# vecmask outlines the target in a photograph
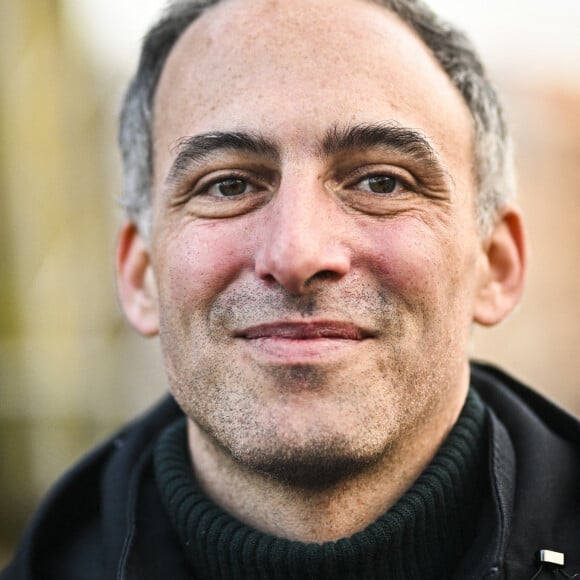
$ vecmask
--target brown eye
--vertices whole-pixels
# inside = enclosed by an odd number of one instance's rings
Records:
[[[398,185],[398,180],[392,176],[384,175],[377,175],[368,178],[365,180],[368,184],[368,188],[371,192],[379,194],[388,194],[393,193],[396,189]]]
[[[244,194],[247,190],[248,185],[246,181],[239,179],[226,179],[215,184],[220,194],[226,197],[230,197],[237,196]]]

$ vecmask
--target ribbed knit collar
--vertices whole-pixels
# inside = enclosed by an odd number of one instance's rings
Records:
[[[458,563],[468,548],[475,534],[479,510],[485,494],[486,466],[485,408],[477,394],[471,390],[458,421],[431,463],[414,484],[396,504],[370,526],[348,538],[322,544],[306,544],[278,538],[257,531],[240,522],[209,500],[195,481],[187,449],[186,423],[183,418],[168,427],[161,435],[154,454],[156,478],[164,504],[193,568],[193,577],[201,579],[328,579],[441,580],[451,578]]]

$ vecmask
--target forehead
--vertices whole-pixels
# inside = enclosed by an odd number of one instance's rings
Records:
[[[163,70],[155,100],[154,115],[155,177],[166,174],[171,162],[170,150],[180,138],[204,132],[242,130],[263,133],[289,150],[313,148],[330,127],[360,123],[394,122],[423,131],[439,154],[453,165],[468,167],[472,164],[472,132],[470,115],[461,96],[423,42],[390,11],[374,3],[361,0],[296,0],[281,2],[274,0],[227,0],[207,11],[185,31],[172,51]]]

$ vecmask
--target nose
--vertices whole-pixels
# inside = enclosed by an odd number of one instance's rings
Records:
[[[349,272],[351,265],[350,248],[345,244],[344,227],[345,215],[327,193],[314,187],[286,187],[281,185],[275,197],[264,214],[264,223],[255,260],[255,269],[257,277],[271,283],[276,282],[293,294],[304,294],[321,284],[339,280]]]

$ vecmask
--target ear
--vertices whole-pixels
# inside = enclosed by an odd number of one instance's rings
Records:
[[[121,304],[128,321],[138,332],[146,336],[155,336],[158,332],[159,326],[157,289],[153,271],[148,247],[134,223],[128,222],[121,229],[117,246],[116,267],[118,291]]]
[[[474,321],[485,326],[492,326],[502,321],[515,307],[519,301],[524,288],[527,263],[527,252],[525,236],[521,214],[517,208],[511,206],[504,209],[498,218],[491,234],[484,242],[484,265],[479,289],[476,298],[474,314]]]

